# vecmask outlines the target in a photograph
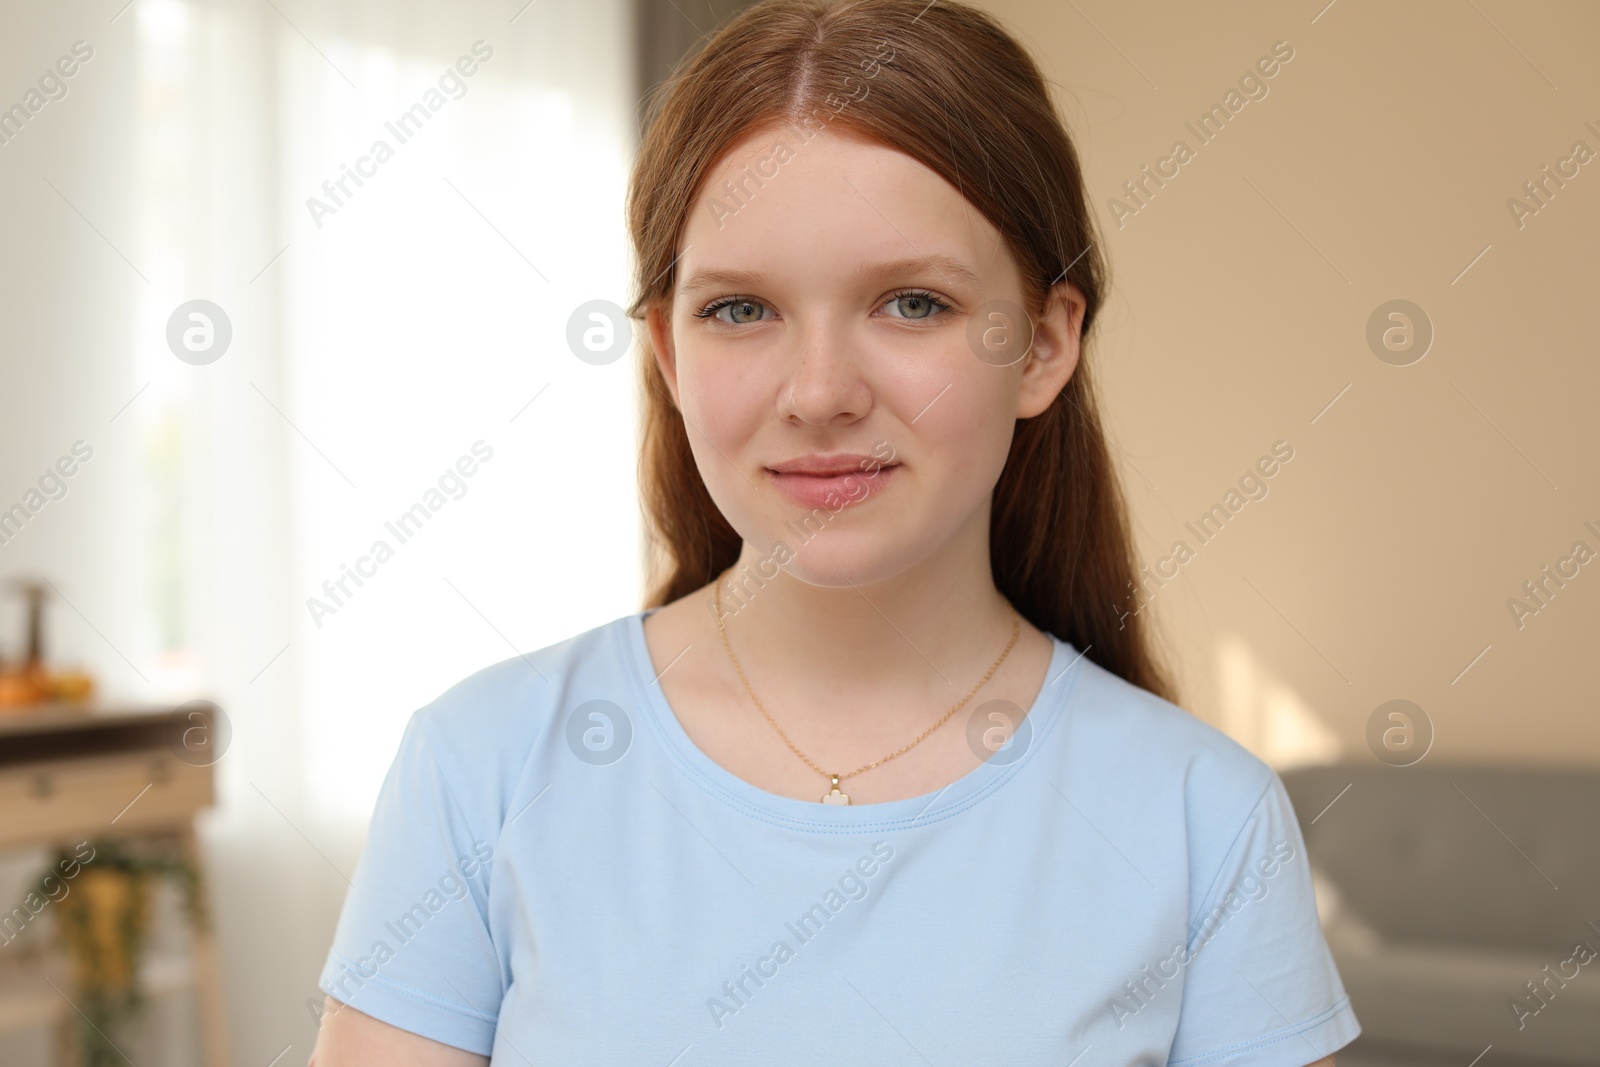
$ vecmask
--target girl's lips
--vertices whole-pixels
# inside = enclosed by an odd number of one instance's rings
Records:
[[[834,475],[817,475],[776,472],[768,469],[766,473],[778,489],[796,504],[808,508],[827,508],[831,510],[857,503],[882,491],[892,479],[894,471],[899,468],[897,464],[878,467],[875,471],[854,470]]]

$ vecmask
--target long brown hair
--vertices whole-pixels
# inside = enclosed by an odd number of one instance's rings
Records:
[[[791,123],[815,128],[824,122],[865,136],[917,159],[955,187],[1001,232],[1021,271],[1030,314],[1040,313],[1052,283],[1069,279],[1087,298],[1081,333],[1085,347],[1106,287],[1106,271],[1085,196],[1078,157],[1033,59],[989,14],[949,0],[764,0],[734,17],[655,92],[630,181],[627,216],[636,259],[634,318],[670,302],[681,233],[705,176],[731,146],[751,133]],[[1151,649],[1144,616],[1127,610],[1135,576],[1125,505],[1101,430],[1087,356],[1046,411],[1016,422],[1014,438],[992,500],[991,562],[995,586],[1032,625],[1070,642],[1112,673],[1170,700],[1169,682]],[[664,605],[708,584],[736,562],[743,540],[716,507],[696,467],[682,417],[672,402],[646,330],[640,330],[643,429],[638,481],[650,528],[648,608]]]

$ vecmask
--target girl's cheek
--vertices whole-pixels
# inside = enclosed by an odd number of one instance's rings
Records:
[[[963,350],[944,361],[908,372],[897,382],[895,408],[904,415],[902,423],[917,420],[911,430],[918,436],[934,436],[971,441],[974,435],[992,432],[998,413],[1006,408],[1005,391],[999,377],[1004,372],[981,363]]]
[[[709,372],[696,365],[680,367],[679,392],[685,412],[699,430],[720,445],[735,442],[748,435],[753,427],[759,425],[764,415],[770,417],[770,412],[765,411],[759,384],[751,376],[728,372]]]

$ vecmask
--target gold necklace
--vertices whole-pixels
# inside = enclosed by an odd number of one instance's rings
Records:
[[[847,805],[851,803],[849,796],[839,790],[839,781],[873,768],[906,751],[925,738],[952,716],[985,684],[1008,656],[1020,633],[1020,618],[1012,608],[1013,626],[1012,636],[1005,649],[981,680],[953,707],[939,720],[906,746],[886,756],[846,774],[834,774],[824,771],[798,749],[766,711],[754,693],[728,642],[720,608],[720,575],[714,587],[715,612],[722,642],[741,680],[754,703],[795,754],[816,772],[831,780],[831,791],[820,798],[822,804]]]

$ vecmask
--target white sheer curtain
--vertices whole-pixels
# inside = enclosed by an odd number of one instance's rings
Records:
[[[19,355],[6,356],[6,492],[81,436],[98,450],[68,495],[6,548],[5,569],[50,573],[79,609],[54,616],[55,647],[92,668],[108,695],[136,699],[214,697],[231,717],[234,738],[217,766],[220,802],[204,823],[236,1063],[304,1063],[315,1034],[316,979],[378,786],[409,713],[469,672],[637,609],[641,581],[632,361],[586,364],[567,347],[568,317],[589,300],[628,301],[622,197],[635,120],[632,29],[627,1],[431,0],[120,0],[99,12],[33,11],[0,48],[9,68],[32,69],[83,37],[97,50],[76,81],[0,158],[9,201],[41,208],[0,261],[19,298],[10,336],[64,356],[29,375]],[[228,315],[233,339],[222,357],[203,367],[176,360],[164,337],[173,308],[191,299],[211,300]],[[151,1033],[151,1062],[185,1064],[193,1050]],[[425,515],[403,540],[388,528],[417,504]]]
[[[410,2],[279,5],[273,16],[272,127],[262,131],[277,183],[272,202],[281,255],[267,270],[282,298],[280,373],[250,382],[258,424],[284,448],[287,628],[272,648],[294,689],[289,702],[300,722],[280,761],[235,790],[252,826],[266,826],[305,881],[283,888],[307,927],[272,999],[275,1019],[242,1022],[259,1034],[239,1048],[275,1056],[297,1025],[309,1047],[314,975],[355,858],[355,843],[408,714],[456,680],[489,663],[550,643],[636,607],[640,579],[631,363],[583,363],[566,347],[567,320],[577,306],[595,298],[627,303],[622,201],[634,119],[631,43],[624,0],[563,4]],[[274,925],[297,916],[264,905],[241,922]],[[231,972],[244,982],[252,949],[233,955]]]
[[[630,365],[590,366],[566,348],[567,319],[578,305],[598,297],[625,304],[626,261],[621,211],[634,101],[622,4],[529,5],[518,18],[512,4],[326,6],[299,25],[317,49],[284,26],[277,74],[281,244],[289,246],[276,266],[285,295],[284,380],[272,401],[284,411],[294,498],[293,633],[287,636],[306,681],[308,800],[320,810],[365,813],[406,711],[478,666],[548,643],[631,608],[639,586]],[[399,518],[420,503],[430,517],[402,526]]]

